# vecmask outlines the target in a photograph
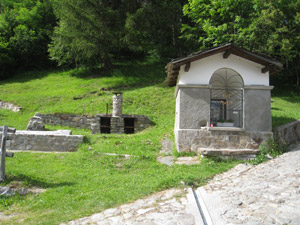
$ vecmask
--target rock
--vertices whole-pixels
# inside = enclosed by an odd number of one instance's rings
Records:
[[[163,139],[161,142],[162,148],[160,152],[161,153],[167,155],[172,155],[173,151],[173,142],[171,140],[167,139]]]
[[[29,122],[26,130],[39,131],[44,131],[45,129],[45,125],[42,118],[37,116],[35,116],[31,118]]]
[[[174,157],[172,156],[167,156],[163,157],[158,157],[157,160],[158,161],[163,164],[170,166],[173,165],[174,161],[173,163],[174,159]]]
[[[178,157],[177,162],[176,160],[175,164],[179,164],[190,165],[200,164],[200,162],[198,156],[194,156],[196,157]]]

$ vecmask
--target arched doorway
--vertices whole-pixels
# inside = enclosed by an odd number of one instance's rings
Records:
[[[215,71],[210,80],[211,89],[210,100],[210,123],[215,126],[236,127],[243,127],[243,91],[244,83],[242,78],[240,74],[233,70],[228,68],[222,68],[216,71]]]

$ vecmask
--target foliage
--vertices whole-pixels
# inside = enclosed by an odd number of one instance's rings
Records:
[[[249,0],[188,0],[190,2],[183,7],[184,14],[192,21],[182,25],[183,38],[192,44],[192,46],[199,46],[200,49],[208,48],[231,42],[243,47],[252,51],[263,53],[274,57],[285,63],[287,69],[283,72],[287,75],[292,73],[293,81],[299,85],[300,79],[298,74],[299,62],[300,41],[299,37],[300,27],[299,13],[300,7],[300,2],[296,0]]]
[[[126,19],[125,32],[124,40],[129,46],[129,48],[135,51],[140,51],[147,52],[152,55],[156,56],[173,57],[177,57],[182,53],[183,43],[179,38],[180,34],[180,28],[183,15],[182,10],[183,4],[187,1],[171,0],[155,0],[153,1],[144,1],[140,8],[133,13],[128,15]]]
[[[255,159],[250,161],[252,164],[256,165],[268,160],[268,158],[272,157],[273,158],[278,156],[284,153],[285,152],[285,148],[284,147],[279,145],[274,139],[270,138],[267,142],[261,145],[260,145],[259,149],[260,151],[256,158]]]
[[[180,34],[180,26],[182,15],[182,3],[178,0],[150,1],[138,1],[130,0],[120,1],[72,0],[55,1],[55,13],[59,21],[59,26],[55,30],[49,50],[52,59],[57,61],[60,65],[65,64],[87,65],[87,66],[103,64],[105,68],[111,68],[111,62],[117,56],[125,53],[129,56],[128,51],[146,53],[156,57],[167,56],[177,56],[180,50],[181,44],[178,38]]]
[[[94,115],[106,111],[106,102],[110,105],[109,111],[111,112],[112,92],[116,90],[122,91],[124,96],[123,105],[123,113],[128,114],[136,114],[149,116],[155,125],[139,133],[129,135],[107,134],[90,134],[90,130],[82,130],[72,129],[74,134],[85,134],[86,140],[77,152],[56,154],[44,153],[15,152],[15,158],[7,158],[6,162],[7,186],[17,182],[26,187],[37,187],[46,189],[46,192],[35,195],[22,196],[10,199],[0,199],[0,212],[16,215],[0,224],[57,224],[85,216],[141,198],[157,191],[172,187],[181,187],[181,180],[187,184],[200,185],[215,174],[226,170],[234,166],[238,162],[218,162],[203,158],[200,165],[187,166],[183,165],[174,165],[170,167],[159,163],[155,159],[159,154],[161,146],[160,141],[166,136],[170,136],[173,132],[175,99],[174,98],[174,88],[163,87],[162,83],[165,77],[164,68],[165,62],[149,61],[137,61],[117,63],[114,69],[109,72],[101,70],[97,71],[91,71],[84,69],[60,71],[49,71],[29,72],[20,74],[11,79],[0,82],[0,100],[12,102],[23,107],[21,112],[15,113],[8,110],[0,109],[0,125],[6,124],[17,129],[25,129],[29,119],[37,112],[44,113],[68,113]],[[130,154],[131,158],[108,156],[102,153]],[[70,129],[65,127],[46,126],[47,129]]]
[[[111,68],[111,60],[112,54],[118,54],[122,46],[122,41],[121,41],[124,31],[124,26],[126,14],[130,10],[129,3],[137,2],[130,0],[123,1],[119,0],[114,1],[96,0],[64,0],[55,2],[55,13],[59,21],[58,25],[55,29],[51,44],[49,46],[49,50],[51,58],[59,62],[59,64],[72,63],[84,65],[98,65],[103,63],[105,68]]]
[[[0,78],[11,76],[11,73],[17,69],[31,68],[41,66],[49,63],[47,51],[47,46],[50,39],[49,37],[56,22],[56,19],[53,13],[51,4],[49,0],[41,1],[37,0],[15,1],[3,0],[5,1],[1,1],[0,26]]]

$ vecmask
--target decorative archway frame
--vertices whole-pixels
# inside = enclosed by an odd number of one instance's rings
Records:
[[[232,127],[236,127],[243,128],[244,122],[244,82],[242,77],[239,73],[234,70],[230,68],[220,68],[213,73],[211,77],[209,82],[210,86],[210,126]]]

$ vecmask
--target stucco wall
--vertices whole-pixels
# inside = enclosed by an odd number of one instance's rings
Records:
[[[272,130],[271,104],[271,101],[270,90],[259,90],[245,89],[244,92],[244,128],[249,131],[262,131],[271,132]]]
[[[210,90],[207,88],[199,88],[187,87],[185,88],[180,88],[179,102],[180,106],[179,107],[179,129],[198,129],[206,125],[209,120],[210,114]]]
[[[262,85],[269,86],[269,72],[261,73],[261,70],[264,66],[245,59],[232,54],[226,59],[223,58],[223,53],[220,53],[194,62],[192,62],[189,71],[187,72],[184,71],[185,65],[181,66],[178,79],[178,84],[209,84],[210,79],[215,71],[221,68],[229,68],[234,70],[241,75],[244,81],[244,85]]]

